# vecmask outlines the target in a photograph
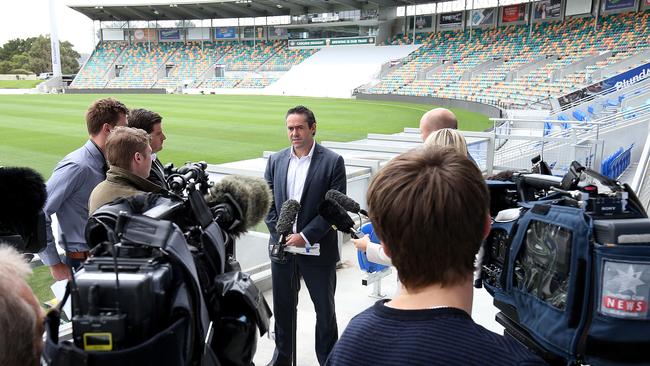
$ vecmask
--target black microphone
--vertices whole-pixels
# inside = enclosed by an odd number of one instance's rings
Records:
[[[354,222],[347,213],[345,209],[335,201],[329,198],[325,198],[318,207],[319,214],[337,230],[349,234],[356,239],[363,237],[363,235],[357,232],[354,228],[355,224]]]
[[[45,222],[45,216],[42,210],[47,197],[46,187],[42,176],[33,169],[22,167],[0,167],[0,236],[3,241],[7,242],[22,252],[35,253],[44,249],[46,245]]]
[[[251,227],[256,225],[265,217],[269,210],[272,198],[271,192],[265,180],[258,178],[234,175],[230,175],[225,177],[220,181],[209,189],[208,193],[205,198],[218,224],[232,235],[238,236],[244,233]]]
[[[284,202],[281,208],[277,223],[276,224],[276,230],[280,235],[280,239],[278,243],[270,247],[270,256],[280,260],[284,260],[284,249],[286,245],[286,237],[293,232],[293,225],[300,209],[300,205],[298,201],[291,199]]]
[[[361,214],[367,217],[369,216],[366,210],[360,208],[359,204],[351,198],[344,194],[336,190],[331,189],[326,193],[325,198],[330,199],[338,203],[341,207],[347,211],[352,212],[357,214]]]

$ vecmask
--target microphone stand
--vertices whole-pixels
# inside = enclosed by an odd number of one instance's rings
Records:
[[[297,311],[298,299],[300,287],[300,280],[298,271],[297,258],[297,254],[293,254],[292,261],[291,287],[293,291],[292,321],[292,365],[297,366]]]

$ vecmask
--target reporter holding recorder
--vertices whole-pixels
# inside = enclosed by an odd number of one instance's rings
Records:
[[[444,128],[433,131],[427,134],[427,137],[423,145],[423,149],[448,146],[454,149],[462,155],[469,157],[466,141],[462,133],[455,129],[448,128]],[[362,239],[352,239],[353,243],[358,250],[365,252],[369,261],[384,265],[391,266],[392,262],[390,258],[384,251],[380,244],[371,242],[369,236],[365,235]]]

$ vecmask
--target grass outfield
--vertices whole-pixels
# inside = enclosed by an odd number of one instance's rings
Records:
[[[159,157],[165,163],[172,161],[177,165],[190,161],[204,160],[211,164],[260,157],[263,150],[277,150],[288,146],[284,125],[284,114],[288,108],[302,103],[314,110],[318,123],[317,140],[348,141],[363,138],[369,133],[393,133],[402,131],[404,127],[416,127],[422,114],[434,106],[430,105],[322,98],[256,96],[209,95],[120,95],[116,97],[130,108],[147,108],[163,115],[163,125],[167,138]],[[11,166],[28,166],[37,170],[47,178],[59,160],[68,153],[82,145],[88,138],[84,120],[84,113],[93,100],[103,97],[98,95],[0,95],[0,165]],[[483,130],[491,125],[484,115],[463,110],[454,110],[460,120],[460,128],[464,130]]]
[[[30,89],[35,87],[39,84],[44,80],[0,80],[0,89]]]
[[[130,108],[148,108],[163,115],[163,125],[167,138],[159,158],[165,163],[172,161],[177,165],[190,161],[204,160],[210,163],[218,163],[260,157],[263,150],[277,150],[288,146],[284,125],[284,115],[287,109],[301,103],[314,110],[318,123],[317,140],[346,141],[364,138],[367,133],[393,133],[402,131],[404,127],[417,127],[422,114],[434,106],[429,105],[321,98],[207,95],[120,95],[116,97]],[[84,113],[93,100],[103,97],[98,95],[0,95],[0,166],[28,166],[37,170],[47,178],[59,160],[66,154],[82,145],[87,139],[84,118]],[[41,302],[53,298],[50,288],[52,281],[47,267],[38,267],[28,282]],[[490,126],[488,118],[480,114],[461,110],[453,110],[458,116],[462,130],[483,130]]]

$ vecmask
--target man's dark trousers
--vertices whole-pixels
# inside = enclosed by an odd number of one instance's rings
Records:
[[[297,306],[294,302],[294,293],[291,286],[292,282],[293,262],[297,259],[298,271],[305,283],[316,311],[316,325],[315,350],[319,364],[324,364],[330,352],[338,338],[338,331],[335,312],[334,294],[336,287],[336,265],[305,265],[301,258],[288,253],[286,263],[272,262],[273,305],[275,319],[276,353],[273,357],[277,364],[290,364],[291,356],[291,330],[292,312]]]

